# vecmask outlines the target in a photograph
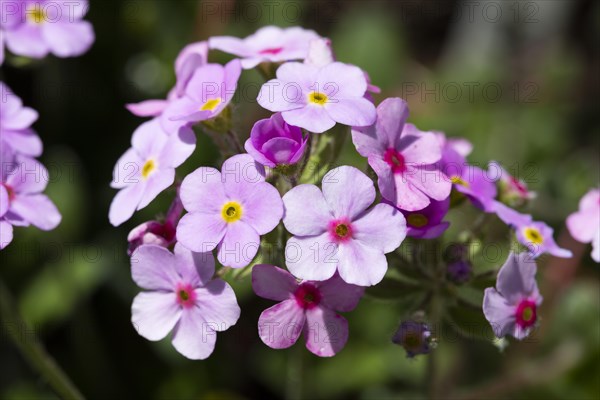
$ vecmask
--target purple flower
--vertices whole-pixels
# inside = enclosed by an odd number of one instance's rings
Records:
[[[225,331],[236,323],[240,315],[240,310],[233,289],[221,279],[212,279],[215,268],[214,257],[208,253],[192,253],[177,243],[173,253],[163,247],[152,245],[145,245],[138,248],[131,259],[132,277],[138,286],[147,290],[137,295],[132,303],[132,322],[138,333],[148,340],[157,341],[166,337],[173,330],[172,343],[178,352],[190,359],[205,359],[213,352],[216,340],[216,332]]]
[[[51,53],[59,57],[71,57],[78,56],[86,52],[91,46],[95,39],[93,27],[88,21],[82,20],[89,8],[88,0],[71,1],[67,0],[26,0],[16,3],[4,2],[4,7],[7,15],[10,14],[10,23],[4,25],[0,33],[8,49],[14,54],[34,58],[42,58]],[[0,64],[3,59],[0,55]]]
[[[559,247],[553,238],[553,229],[543,222],[534,221],[530,215],[522,214],[510,208],[499,202],[493,202],[492,211],[494,211],[501,220],[514,229],[517,239],[522,245],[526,246],[531,256],[535,258],[544,253],[550,254],[556,257],[567,258],[573,257],[571,251]]]
[[[166,100],[158,99],[148,100],[137,103],[126,104],[126,108],[136,116],[145,117],[155,117],[161,115],[171,101],[181,98],[185,95],[185,90],[195,71],[200,67],[207,63],[208,53],[208,43],[205,41],[188,44],[179,54],[175,62],[176,81],[176,85],[169,93]]]
[[[600,189],[592,189],[579,201],[579,210],[568,217],[566,223],[570,233],[573,238],[582,243],[592,243],[593,248],[592,257],[595,261],[600,263]]]
[[[253,34],[243,39],[226,36],[211,37],[209,40],[209,48],[229,53],[241,58],[242,67],[245,69],[250,69],[262,62],[278,62],[303,59],[307,56],[309,44],[311,40],[319,37],[313,30],[307,30],[297,27],[285,28],[281,28],[274,26],[267,26],[260,29]]]
[[[438,201],[432,200],[428,206],[421,210],[415,211],[405,211],[401,210],[406,219],[407,227],[407,235],[412,237],[424,239],[431,239],[441,236],[448,228],[450,223],[443,220],[449,210],[450,199],[448,198],[442,201]]]
[[[420,354],[428,354],[431,350],[431,332],[427,324],[411,320],[402,322],[393,337],[392,342],[403,347],[406,352],[408,358],[412,358]]]
[[[348,324],[345,318],[336,313],[336,311],[348,312],[353,310],[357,305],[364,292],[364,288],[345,283],[337,274],[325,281],[303,281],[299,283],[290,273],[278,267],[263,264],[255,266],[252,271],[252,285],[256,294],[264,298],[281,302],[262,312],[258,324],[260,338],[268,346],[275,349],[288,348],[296,342],[303,331],[307,349],[314,354],[321,357],[330,357],[342,350],[348,340]]]
[[[29,157],[13,154],[9,147],[0,147],[0,164],[2,165],[0,178],[0,249],[6,247],[12,240],[12,226],[19,226],[23,227],[32,225],[42,230],[48,231],[53,229],[61,222],[61,215],[50,199],[42,193],[46,188],[49,177],[48,170],[39,162]]]
[[[520,341],[529,335],[537,321],[537,309],[541,304],[543,299],[539,292],[535,278],[537,268],[534,260],[525,253],[516,254],[511,253],[507,260],[498,273],[496,284],[496,288],[487,288],[484,293],[483,312],[497,337],[501,338],[509,334]]]
[[[115,165],[111,187],[119,190],[111,204],[109,212],[109,219],[112,225],[117,226],[128,220],[135,211],[145,207],[160,193],[171,185],[175,178],[175,168],[182,164],[195,150],[196,138],[191,128],[182,127],[177,134],[169,136],[163,131],[158,120],[154,119],[143,124],[134,131],[132,139],[132,147],[124,153]]]
[[[387,270],[387,261],[385,255],[399,247],[406,235],[406,223],[402,214],[389,204],[379,204],[368,210],[367,209],[375,200],[375,189],[371,180],[363,173],[354,167],[342,166],[329,171],[323,178],[322,191],[315,185],[304,184],[293,188],[283,196],[285,211],[283,222],[287,230],[295,236],[288,240],[285,252],[287,266],[291,273],[302,279],[321,281],[331,278],[337,270],[345,282],[362,286],[375,285],[382,280]]]
[[[202,167],[189,174],[183,181],[181,187],[181,197],[184,207],[188,212],[181,220],[177,228],[177,240],[192,251],[206,252],[218,248],[217,256],[221,264],[235,268],[244,267],[252,261],[260,246],[260,236],[272,231],[278,224],[283,214],[283,204],[278,191],[271,185],[265,182],[264,169],[253,160],[251,156],[245,154],[234,156],[225,161],[220,172],[214,168]]]
[[[528,201],[533,199],[536,197],[536,193],[529,190],[525,182],[511,175],[497,162],[491,162],[488,168],[489,171],[496,171],[496,180],[498,183],[500,192],[499,195],[499,200],[512,207],[518,207],[523,205]]]
[[[166,131],[170,133],[182,126],[214,118],[221,113],[233,98],[241,72],[240,60],[235,59],[223,66],[216,64],[206,64],[196,69],[186,87],[183,96],[169,103],[161,116],[161,122]]]
[[[16,152],[25,155],[35,157],[40,156],[42,152],[43,146],[39,137],[31,127],[38,117],[38,113],[34,110],[28,107],[24,107],[20,98],[13,93],[9,87],[0,81],[0,146],[8,146]]]
[[[358,152],[363,156],[368,158],[369,164],[378,176],[378,183],[380,191],[383,197],[395,204],[398,208],[409,211],[421,210],[430,204],[430,199],[441,201],[449,196],[451,188],[451,183],[439,169],[437,164],[441,157],[441,147],[435,135],[428,132],[421,132],[413,124],[406,124],[409,112],[407,103],[399,98],[387,98],[377,108],[377,121],[375,125],[361,129],[353,129],[352,138]]]
[[[363,71],[355,66],[336,62],[320,67],[294,62],[283,64],[276,72],[277,78],[267,82],[262,86],[257,101],[263,107],[274,112],[282,112],[283,119],[289,124],[303,128],[315,133],[322,133],[332,128],[336,122],[352,126],[368,126],[375,122],[376,115],[375,106],[363,97],[368,87]]]
[[[497,194],[497,189],[493,179],[490,178],[488,172],[471,165],[466,165],[459,169],[452,169],[447,165],[442,168],[453,184],[454,189],[459,193],[465,196],[478,208],[486,212],[493,212],[494,208],[495,198]]]
[[[442,165],[454,164],[460,167],[466,165],[466,157],[472,152],[473,146],[471,142],[463,138],[449,138],[442,132],[435,132],[442,148],[442,157],[441,161]]]
[[[245,144],[245,149],[256,161],[265,166],[273,168],[279,165],[291,165],[297,163],[304,153],[307,141],[307,138],[303,138],[302,132],[300,128],[287,124],[283,119],[280,113],[275,113],[268,119],[264,119],[256,122],[251,131],[250,137]]]

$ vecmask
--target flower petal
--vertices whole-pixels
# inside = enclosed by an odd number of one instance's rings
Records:
[[[255,293],[259,296],[270,300],[281,301],[288,299],[296,289],[298,285],[295,278],[288,272],[282,269],[272,265],[262,264],[257,264],[252,269],[252,286]]]
[[[333,217],[328,205],[321,191],[317,186],[308,184],[302,184],[293,188],[283,196],[283,201],[285,208],[285,214],[283,217],[283,222],[286,229],[294,235],[303,236],[308,236],[319,235],[326,231],[328,223]]]
[[[151,174],[144,185],[144,191],[136,210],[140,210],[144,208],[158,196],[159,194],[172,185],[175,179],[175,168],[167,168],[165,169],[160,169]]]
[[[402,213],[393,207],[387,204],[378,204],[353,222],[353,237],[365,244],[380,250],[386,254],[398,248],[406,236],[406,221]]]
[[[375,188],[373,182],[362,172],[355,167],[347,166],[342,166],[329,171],[324,177],[322,183],[322,189],[324,197],[331,210],[336,218],[346,218],[353,220],[370,206],[374,202],[376,194]]]
[[[175,269],[175,257],[171,252],[162,246],[154,245],[141,245],[133,254],[131,258],[131,268],[132,278],[137,285],[143,289],[161,291],[173,291],[180,279]]]
[[[375,247],[371,247],[358,240],[351,240],[339,246],[338,256],[339,260],[338,270],[341,277],[345,282],[361,286],[371,286],[380,282],[383,278],[387,270],[388,266],[387,260],[383,252]]]
[[[336,102],[327,102],[324,106],[329,116],[335,121],[344,125],[361,127],[362,126],[369,126],[375,123],[376,117],[376,109],[372,102],[362,97],[360,98],[340,99]]]
[[[187,282],[194,287],[205,286],[213,277],[215,270],[215,263],[213,254],[210,252],[203,253],[190,251],[180,243],[176,243],[174,250],[175,257],[174,264],[175,268],[180,276]]]
[[[242,220],[228,224],[222,241],[218,246],[217,258],[222,265],[234,268],[239,268],[247,266],[254,258],[260,247],[260,237],[256,230]]]
[[[172,292],[142,292],[135,297],[132,306],[132,322],[134,327],[141,336],[152,341],[157,341],[163,339],[173,328],[181,316],[181,309],[176,301],[176,295]]]
[[[197,296],[196,305],[202,317],[212,330],[217,331],[224,331],[235,325],[239,318],[241,312],[234,292],[230,285],[220,279],[216,279],[211,281],[203,287],[195,289]]]
[[[241,221],[245,222],[251,226],[260,236],[272,231],[279,224],[284,212],[283,202],[277,189],[270,184],[265,182],[248,185],[248,190],[244,193],[244,197],[240,199],[242,203],[243,208]]]
[[[282,112],[282,116],[288,124],[300,127],[314,133],[322,133],[334,127],[335,126],[335,122],[329,115],[324,107],[316,105],[307,105],[301,108],[293,109],[288,111],[284,110],[278,110]]]
[[[6,221],[0,220],[0,250],[4,249],[7,245],[11,243],[13,239],[13,226],[9,223]]]
[[[497,278],[496,287],[499,293],[508,300],[509,304],[515,304],[521,297],[530,295],[538,291],[535,277],[537,269],[536,264],[532,257],[528,254],[524,252],[519,254],[511,253],[505,263],[500,270]]]
[[[46,42],[53,54],[59,57],[71,57],[78,56],[86,52],[91,46],[95,40],[94,30],[91,24],[87,21],[64,21],[66,22],[49,23],[43,24],[42,31],[42,36]]]
[[[135,184],[124,188],[119,191],[114,198],[110,206],[109,213],[109,221],[114,226],[119,226],[124,222],[131,218],[142,198],[144,190],[144,184]]]
[[[303,309],[299,307],[295,299],[289,299],[275,305],[263,311],[259,318],[258,324],[259,336],[266,345],[274,349],[281,349],[290,347],[296,342],[301,333],[305,323],[305,314]]]
[[[357,305],[364,293],[364,288],[360,286],[348,284],[337,273],[332,278],[322,282],[318,282],[316,285],[322,296],[321,303],[328,308],[338,311],[345,312],[352,311]]]
[[[304,330],[307,349],[317,356],[324,357],[332,357],[343,349],[348,339],[348,323],[345,318],[328,309],[320,307],[316,307],[306,311],[306,324]]]
[[[174,330],[172,343],[176,350],[187,358],[194,360],[202,360],[208,358],[212,353],[215,347],[217,334],[212,328],[210,324],[206,323],[202,317],[200,310],[196,308],[190,308],[182,311],[180,320]]]
[[[153,117],[161,115],[167,106],[169,101],[163,100],[147,100],[137,103],[130,103],[125,106],[131,113],[137,116],[142,117]]]
[[[41,230],[49,231],[57,227],[61,221],[62,218],[60,213],[52,201],[46,196],[46,195],[39,194],[35,195],[17,196],[11,203],[10,210]]]
[[[225,234],[227,224],[219,214],[189,213],[182,217],[177,226],[176,235],[178,241],[191,251],[198,252],[205,252],[212,251],[222,240]]]
[[[216,168],[200,167],[185,177],[180,188],[180,196],[185,209],[189,212],[195,212],[215,214],[220,214],[223,206],[227,201],[227,197],[223,186],[221,174]]]
[[[484,290],[483,313],[490,324],[496,336],[500,338],[505,336],[509,333],[514,332],[516,325],[516,320],[515,315],[516,311],[515,307],[510,305],[504,297],[494,288],[488,288]]]
[[[339,258],[338,246],[329,240],[329,233],[326,232],[318,236],[298,237],[293,237],[288,240],[285,251],[286,265],[291,273],[295,276],[302,279],[320,281],[331,278],[337,269]]]

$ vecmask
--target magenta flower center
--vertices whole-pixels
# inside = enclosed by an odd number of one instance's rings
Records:
[[[176,298],[178,303],[184,308],[189,308],[194,307],[197,296],[195,291],[193,287],[189,284],[182,284],[177,285],[176,294]]]
[[[525,185],[514,177],[510,176],[510,182],[511,186],[517,190],[521,196],[525,196],[529,193]]]
[[[268,48],[260,51],[259,54],[265,55],[267,54],[272,55],[276,55],[280,53],[283,49],[283,47],[277,47],[275,48]]]
[[[404,156],[394,148],[390,148],[385,151],[384,156],[384,160],[392,169],[393,173],[402,173],[406,170],[406,166]]]
[[[529,327],[535,324],[537,318],[536,309],[536,304],[533,300],[525,299],[518,304],[516,312],[516,322],[519,327],[524,329]]]
[[[340,219],[338,220],[330,221],[328,230],[333,241],[337,243],[346,241],[352,238],[352,232],[353,234],[352,226],[347,219]]]
[[[299,306],[305,309],[311,309],[315,307],[321,302],[322,296],[319,290],[313,284],[309,283],[302,283],[293,294]]]

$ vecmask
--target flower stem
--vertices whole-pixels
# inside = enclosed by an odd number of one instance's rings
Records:
[[[303,353],[305,350],[301,343],[297,343],[291,350],[289,355],[287,373],[287,381],[285,397],[288,400],[299,400],[304,398],[303,387],[304,376]]]
[[[44,377],[47,382],[61,398],[70,400],[75,399],[85,399],[82,395],[55,361],[46,351],[36,336],[32,334],[32,330],[22,319],[17,310],[13,299],[8,289],[2,280],[0,280],[0,320],[7,334],[30,364],[35,369]]]

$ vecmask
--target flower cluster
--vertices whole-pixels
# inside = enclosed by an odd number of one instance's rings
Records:
[[[262,312],[258,322],[258,336],[267,346],[277,349],[291,347],[303,333],[308,351],[323,357],[334,356],[348,341],[348,321],[337,312],[352,312],[364,294],[377,299],[380,287],[397,287],[396,297],[404,296],[402,289],[425,291],[448,284],[450,296],[479,276],[467,250],[481,236],[477,225],[459,235],[459,252],[452,257],[438,256],[423,266],[419,259],[424,243],[435,243],[451,226],[446,216],[454,209],[470,203],[483,219],[495,214],[513,229],[523,251],[511,255],[499,272],[496,288],[486,290],[482,310],[498,336],[510,334],[521,340],[533,327],[541,299],[534,282],[535,264],[525,261],[544,253],[566,258],[571,254],[554,243],[551,227],[509,207],[521,207],[535,198],[525,183],[509,175],[497,162],[483,169],[465,160],[473,148],[469,142],[434,131],[422,131],[409,121],[409,105],[400,98],[387,98],[376,105],[371,94],[380,92],[363,69],[335,60],[330,40],[302,28],[264,27],[248,38],[216,37],[184,47],[174,64],[175,85],[165,98],[126,105],[134,115],[151,118],[134,132],[130,149],[116,162],[112,185],[118,191],[110,207],[109,220],[115,227],[125,222],[170,187],[175,199],[166,217],[143,222],[129,234],[133,280],[146,291],[137,296],[132,306],[133,322],[140,335],[150,340],[162,340],[171,330],[173,346],[187,358],[204,359],[213,351],[216,333],[235,325],[240,313],[233,291],[222,279],[250,276],[255,294],[278,303]],[[236,131],[235,95],[242,72],[255,68],[266,78],[255,102],[273,114],[247,128],[245,145]],[[425,316],[418,321],[404,320],[393,339],[411,357],[432,351],[431,321]],[[193,154],[198,133],[209,135],[222,153],[222,167],[194,166],[188,175],[178,178],[175,170]],[[362,171],[350,165],[334,167],[336,155],[328,145],[349,135],[358,153],[367,159],[369,170]],[[236,57],[224,65],[209,63],[209,51],[220,50]],[[437,301],[437,291],[415,306],[414,313]],[[403,281],[407,265],[424,282]],[[591,240],[593,233],[587,232],[581,240]],[[221,265],[215,270],[214,256]]]

